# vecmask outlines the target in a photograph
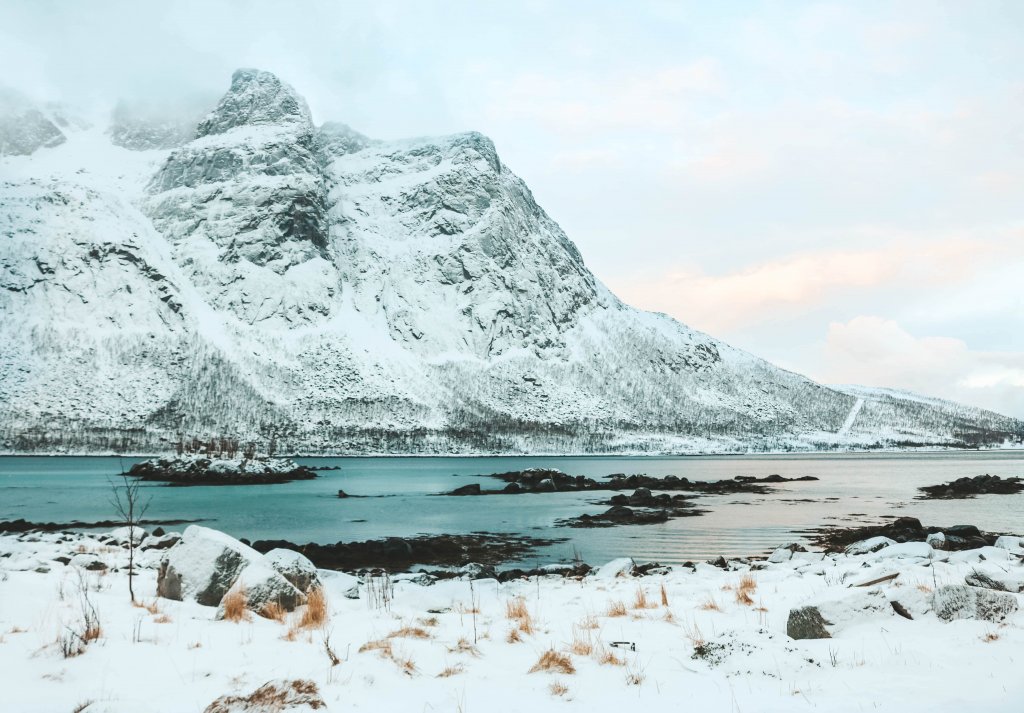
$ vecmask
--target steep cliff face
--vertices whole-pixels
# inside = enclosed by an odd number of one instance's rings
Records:
[[[186,138],[153,129],[153,118],[133,124],[122,114],[107,131],[67,125],[55,139],[20,141],[22,155],[1,158],[0,213],[0,448],[20,450],[156,450],[178,434],[225,433],[251,439],[275,431],[283,448],[308,452],[711,451],[988,442],[1019,436],[1024,426],[1016,420],[962,406],[883,391],[828,388],[774,366],[661,315],[642,312],[621,303],[590,273],[574,245],[500,159],[491,140],[477,133],[393,142],[373,140],[338,122],[315,127],[303,97],[271,73],[239,69],[222,99]]]

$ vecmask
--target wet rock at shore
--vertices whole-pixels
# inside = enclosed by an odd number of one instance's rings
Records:
[[[1024,492],[1024,479],[1013,477],[1004,479],[997,475],[984,474],[972,477],[963,477],[945,484],[921,487],[917,489],[924,494],[918,499],[965,499],[987,494],[1012,494]]]
[[[416,565],[450,567],[460,567],[473,563],[494,566],[526,557],[540,547],[551,545],[561,540],[529,537],[524,535],[493,533],[474,533],[461,535],[423,535],[407,538],[389,538],[359,542],[324,544],[311,543],[300,545],[281,540],[254,541],[251,546],[258,552],[267,552],[279,547],[300,552],[319,568],[347,571],[356,571],[379,568],[392,572],[405,571]]]
[[[855,544],[881,537],[890,539],[896,543],[916,542],[942,545],[941,549],[948,551],[958,551],[978,548],[994,544],[997,539],[996,535],[983,533],[974,525],[958,525],[947,527],[925,526],[915,517],[899,517],[888,523],[873,525],[850,527],[831,527],[820,528],[807,532],[813,544],[822,548],[827,552],[840,552]],[[942,533],[942,538],[932,537],[929,541],[929,535]]]

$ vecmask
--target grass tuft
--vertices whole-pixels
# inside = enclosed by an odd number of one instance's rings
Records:
[[[560,682],[556,681],[549,684],[549,691],[553,697],[554,696],[558,697],[565,696],[568,692],[568,687]]]
[[[574,674],[576,671],[571,659],[568,655],[558,652],[553,649],[549,649],[541,655],[536,664],[529,671],[529,673],[542,672],[558,672],[564,674]]]
[[[327,622],[328,616],[328,607],[326,597],[322,588],[313,588],[308,594],[306,605],[303,611],[299,624],[299,628],[309,629],[322,627]]]
[[[222,604],[224,608],[224,619],[228,621],[237,622],[248,620],[249,616],[247,608],[247,596],[244,587],[230,590],[222,599]]]
[[[611,617],[619,617],[626,616],[627,612],[625,604],[621,601],[616,601],[610,602],[606,611],[606,616]]]
[[[388,634],[386,638],[392,639],[395,638],[406,638],[429,639],[431,638],[431,634],[423,628],[417,627],[405,626]]]

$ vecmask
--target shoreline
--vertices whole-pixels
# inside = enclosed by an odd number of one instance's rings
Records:
[[[634,452],[582,453],[564,453],[548,454],[532,452],[512,453],[362,453],[326,454],[280,453],[279,457],[297,459],[418,458],[426,459],[437,458],[483,459],[488,458],[561,458],[588,459],[628,458],[691,459],[709,458],[743,459],[774,458],[780,459],[805,457],[809,458],[826,455],[860,457],[876,455],[882,457],[886,456],[943,454],[952,453],[993,453],[1024,454],[1024,444],[1015,446],[981,447],[923,447],[919,448],[833,449],[790,451],[743,451],[687,453],[638,451]],[[71,452],[49,453],[0,451],[0,458],[54,458],[65,457],[88,458],[158,458],[167,454],[152,452],[126,453],[104,452]]]
[[[584,577],[568,578],[553,573],[500,582],[479,571],[456,579],[429,581],[410,575],[358,577],[320,569],[324,605],[315,616],[307,604],[272,618],[156,596],[159,563],[172,550],[146,549],[136,553],[136,606],[128,600],[126,547],[86,535],[70,538],[56,534],[0,536],[0,668],[19,684],[5,691],[5,705],[26,713],[76,709],[89,713],[198,713],[223,696],[249,697],[269,683],[309,693],[318,704],[295,710],[405,710],[410,699],[431,710],[558,711],[569,705],[597,713],[642,708],[653,713],[678,711],[682,699],[698,710],[742,710],[763,713],[874,710],[929,713],[973,710],[1012,713],[1024,696],[1024,681],[1017,673],[1017,658],[1024,645],[1024,596],[973,584],[1024,585],[1024,541],[951,553],[933,549],[925,542],[908,542],[854,555],[791,551],[759,562],[658,568],[634,578],[630,560],[612,560]],[[81,630],[83,611],[96,619],[87,643],[62,648],[62,635]],[[974,599],[995,603],[983,610]]]

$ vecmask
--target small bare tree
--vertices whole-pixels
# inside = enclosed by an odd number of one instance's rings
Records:
[[[133,585],[135,552],[137,543],[137,532],[141,532],[140,524],[150,503],[148,498],[144,499],[140,491],[141,481],[122,472],[121,477],[124,483],[119,485],[114,479],[110,481],[112,492],[111,503],[115,509],[120,519],[128,529],[128,552],[129,556],[128,571],[128,584],[131,601],[135,602]]]

